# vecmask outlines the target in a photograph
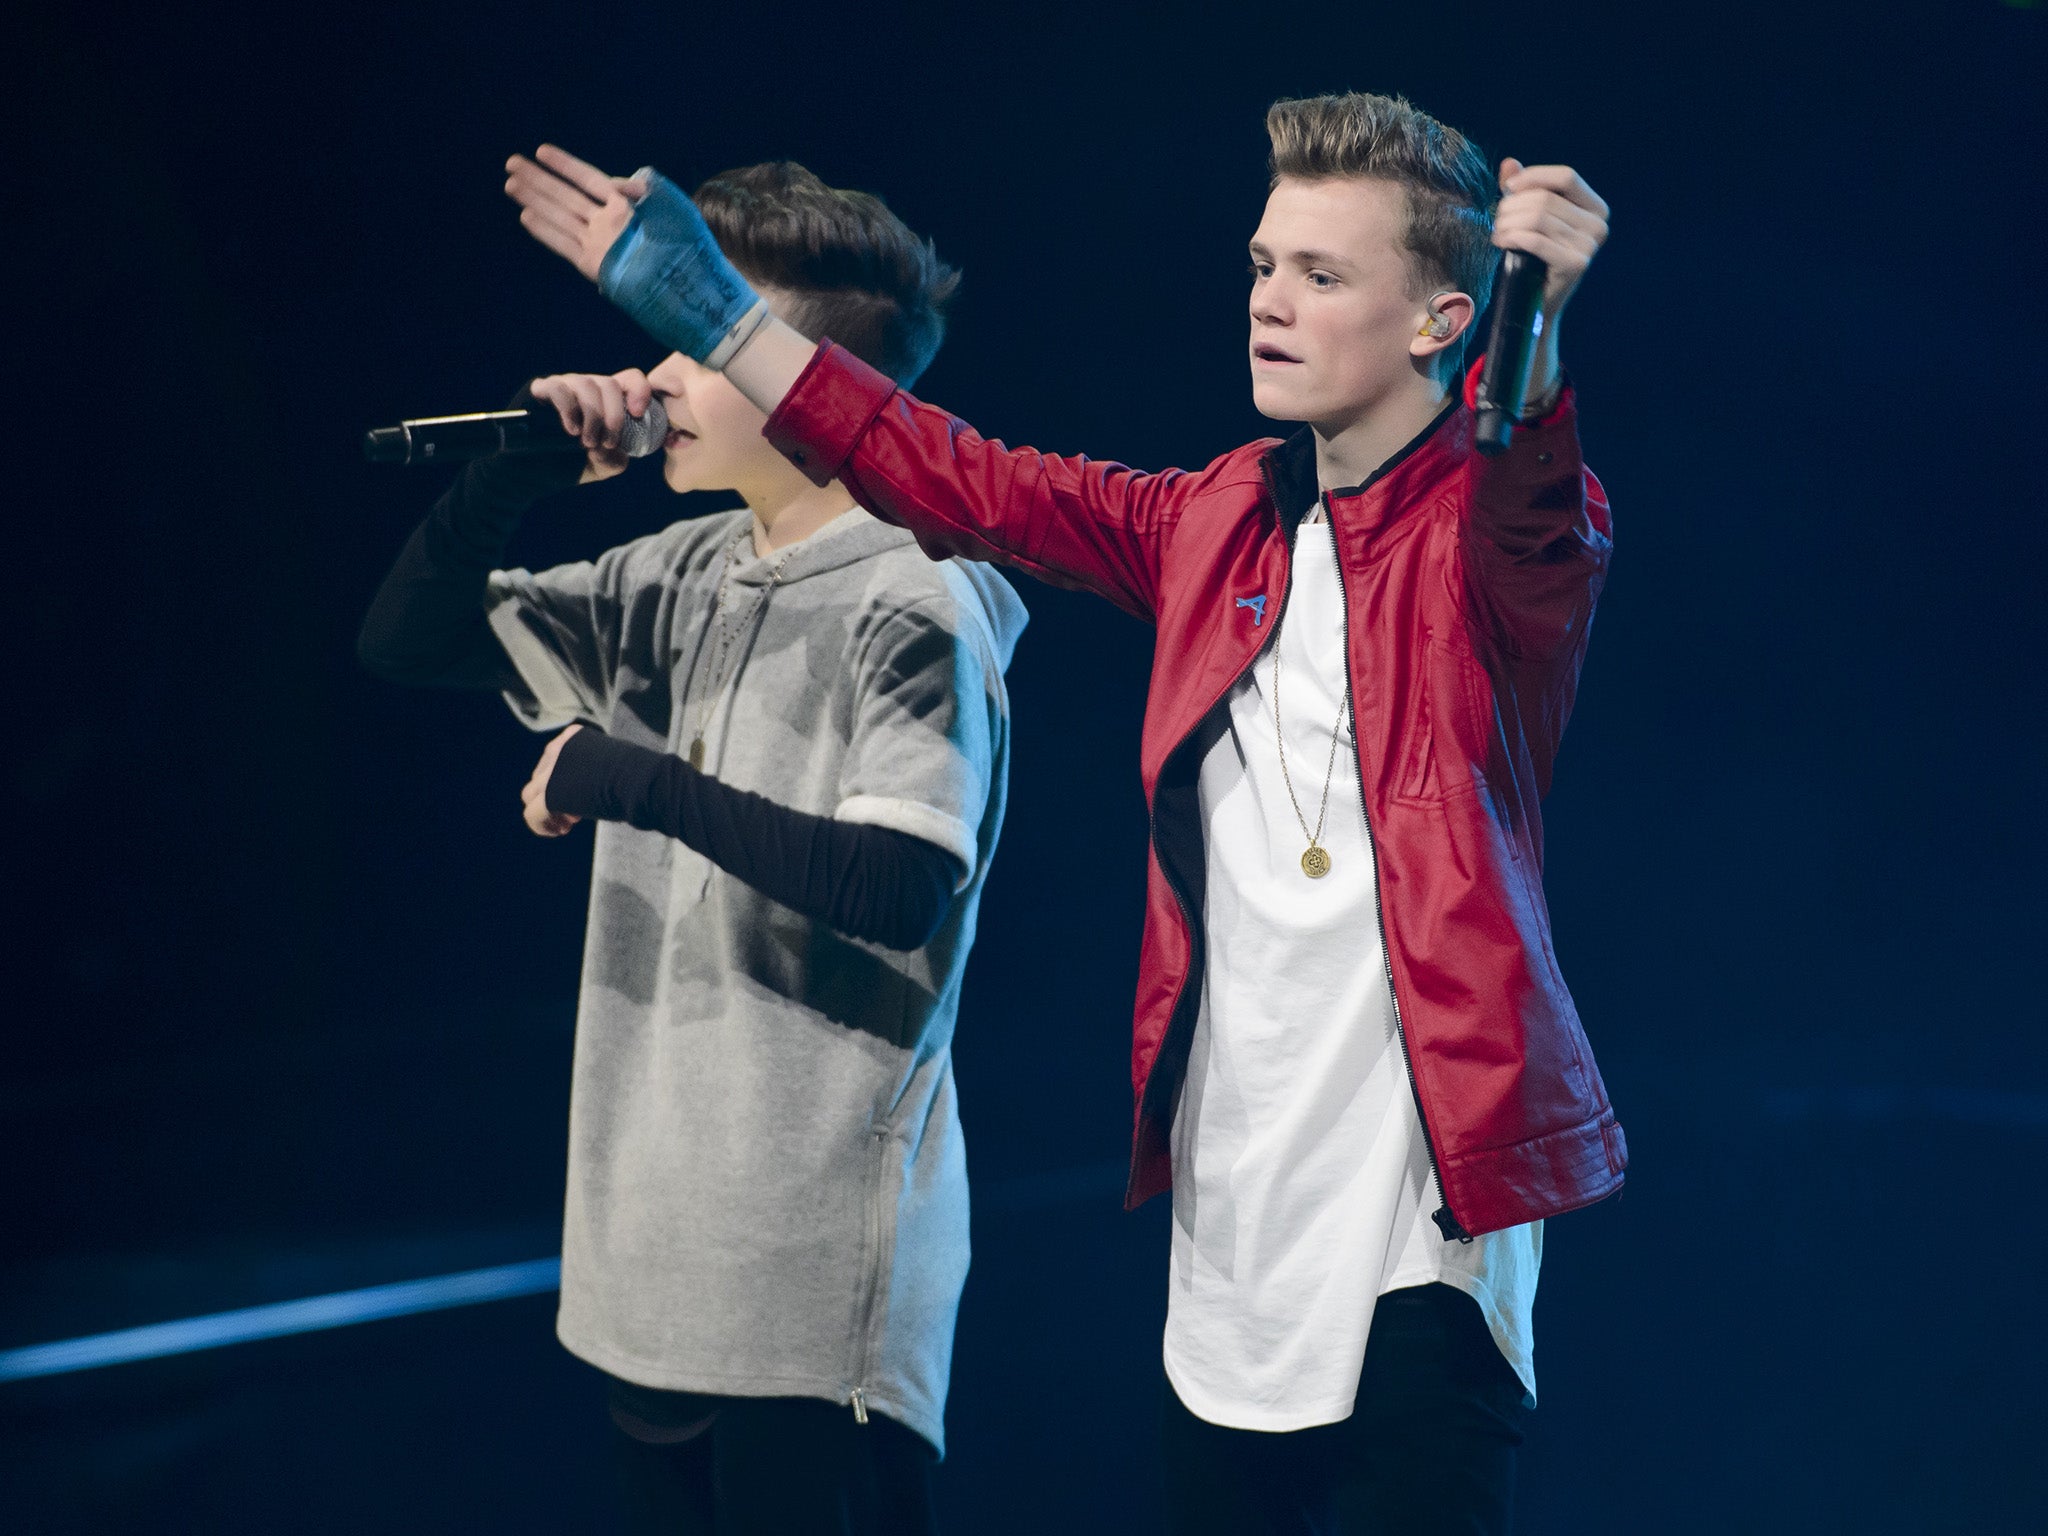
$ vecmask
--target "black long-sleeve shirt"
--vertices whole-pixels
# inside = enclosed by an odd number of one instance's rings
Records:
[[[625,743],[586,727],[566,741],[549,780],[548,808],[594,819],[616,820],[678,839],[769,897],[846,935],[898,949],[920,948],[942,925],[962,868],[953,855],[922,839],[892,829],[811,815],[721,782],[669,754]],[[378,677],[407,685],[521,690],[525,686],[485,616],[486,585],[528,506],[547,494],[575,485],[584,461],[571,454],[483,458],[469,463],[406,544],[372,602],[358,638],[358,657]]]
[[[927,943],[942,921],[963,868],[952,855],[911,834],[797,811],[709,776],[675,755],[616,740],[586,727],[566,740],[549,778],[545,799],[549,810],[614,821],[677,838],[771,898],[848,933],[901,951]]]

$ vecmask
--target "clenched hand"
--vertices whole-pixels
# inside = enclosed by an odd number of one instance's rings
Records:
[[[542,837],[558,837],[566,834],[582,818],[549,810],[545,799],[547,786],[563,745],[582,726],[571,725],[548,742],[530,778],[521,791],[524,820],[531,831]]]

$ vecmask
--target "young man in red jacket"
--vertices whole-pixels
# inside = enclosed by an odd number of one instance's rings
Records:
[[[1010,449],[910,396],[839,349],[782,328],[704,236],[689,201],[651,171],[622,186],[552,148],[509,167],[523,222],[664,342],[717,366],[770,416],[765,432],[798,466],[914,532],[928,553],[994,560],[1108,597],[1159,632],[1140,759],[1153,840],[1133,1056],[1136,1119],[1129,1203],[1174,1190],[1164,1441],[1170,1526],[1178,1532],[1289,1530],[1505,1531],[1516,1451],[1533,1390],[1530,1320],[1544,1220],[1618,1189],[1626,1148],[1555,960],[1541,884],[1541,811],[1612,546],[1605,494],[1581,462],[1572,392],[1558,368],[1558,317],[1605,237],[1607,206],[1570,168],[1501,162],[1498,186],[1474,145],[1400,99],[1355,94],[1276,103],[1268,115],[1274,179],[1252,253],[1249,356],[1255,405],[1302,430],[1232,451],[1197,472],[1138,473],[1114,463]],[[1496,247],[1527,251],[1549,264],[1529,413],[1504,457],[1479,458],[1458,369],[1491,283]]]

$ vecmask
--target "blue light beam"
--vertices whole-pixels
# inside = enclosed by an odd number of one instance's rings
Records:
[[[0,1382],[47,1376],[480,1303],[544,1293],[559,1288],[560,1258],[550,1257],[429,1278],[393,1283],[121,1330],[0,1352]]]

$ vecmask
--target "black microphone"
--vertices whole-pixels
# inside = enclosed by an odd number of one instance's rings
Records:
[[[459,461],[499,454],[521,454],[587,451],[579,438],[566,432],[554,407],[546,406],[405,420],[394,426],[370,430],[363,435],[363,453],[373,462],[412,465]],[[627,416],[617,448],[630,458],[646,457],[660,450],[671,427],[660,399],[655,397],[639,419]]]
[[[1476,446],[1483,455],[1497,456],[1510,446],[1516,422],[1522,414],[1543,321],[1541,300],[1548,267],[1544,261],[1525,252],[1511,250],[1504,252],[1495,286],[1489,343],[1476,392]]]

